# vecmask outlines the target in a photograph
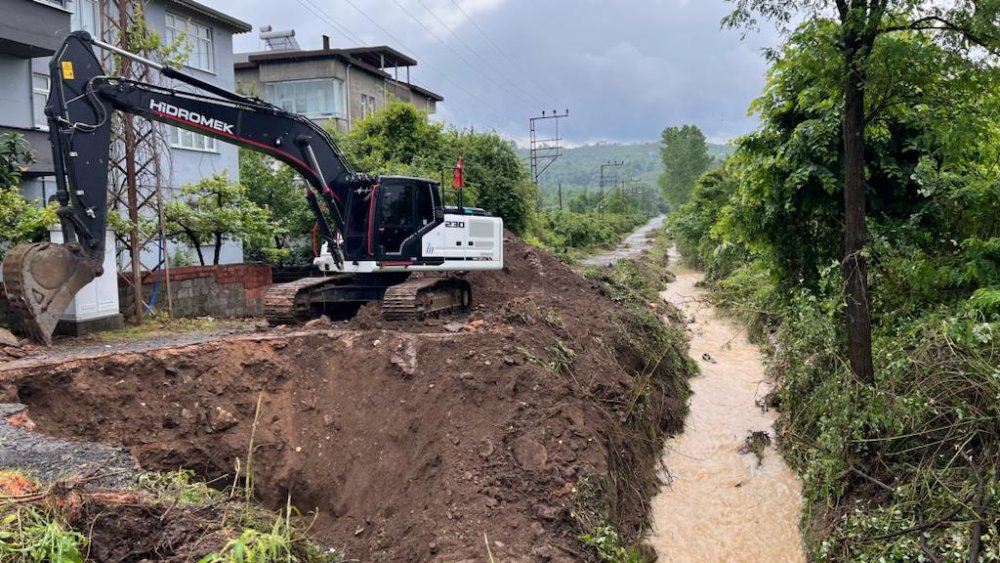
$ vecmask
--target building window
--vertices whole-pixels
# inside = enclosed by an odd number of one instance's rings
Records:
[[[166,45],[175,45],[179,40],[183,40],[189,50],[186,66],[193,68],[210,72],[214,71],[213,45],[211,28],[197,22],[168,13],[166,13]]]
[[[50,88],[49,78],[46,74],[32,73],[32,94],[33,118],[35,127],[44,129],[48,129],[48,122],[44,111]]]
[[[170,145],[175,148],[190,150],[209,152],[217,152],[217,143],[216,139],[173,126],[168,126]]]
[[[342,80],[334,78],[323,79],[301,80],[267,83],[266,88],[266,96],[270,102],[290,112],[301,114],[313,118],[345,117],[344,84]]]
[[[361,106],[362,118],[365,118],[374,113],[376,106],[375,97],[365,94],[361,94]]]
[[[67,9],[72,12],[71,23],[72,30],[84,30],[88,32],[93,36],[100,37],[100,13],[99,0],[69,0],[67,4]]]

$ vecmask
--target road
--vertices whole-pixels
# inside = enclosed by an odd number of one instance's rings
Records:
[[[637,256],[651,244],[650,236],[663,225],[666,215],[661,215],[654,218],[628,236],[618,247],[611,251],[599,254],[579,261],[580,266],[605,266],[613,264],[622,259],[632,258]]]

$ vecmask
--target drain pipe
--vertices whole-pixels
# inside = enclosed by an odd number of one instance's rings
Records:
[[[348,132],[350,132],[353,128],[351,105],[351,72],[352,64],[347,62],[346,75],[346,88],[345,101],[347,114]]]

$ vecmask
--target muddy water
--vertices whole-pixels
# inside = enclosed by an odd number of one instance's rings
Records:
[[[702,275],[679,266],[673,269],[678,277],[661,295],[683,311],[692,332],[690,354],[701,366],[701,374],[691,380],[693,395],[684,433],[666,443],[664,460],[671,482],[653,502],[654,527],[652,541],[661,561],[680,562],[805,562],[798,529],[801,506],[801,483],[780,457],[774,446],[767,447],[760,467],[754,454],[737,452],[750,431],[768,431],[773,438],[774,412],[765,413],[754,403],[770,390],[757,348],[747,342],[744,332],[726,319],[720,318],[704,299],[704,291],[694,286]],[[711,360],[702,359],[707,352]]]

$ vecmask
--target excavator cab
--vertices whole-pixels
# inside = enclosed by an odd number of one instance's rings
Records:
[[[421,237],[437,225],[436,210],[441,208],[437,184],[429,181],[411,178],[393,177],[383,177],[377,195],[379,213],[375,214],[374,219],[377,223],[374,227],[376,259],[386,260],[417,259],[421,258]]]
[[[347,205],[347,234],[344,238],[345,252],[348,259],[363,259],[393,262],[400,261],[418,261],[423,258],[421,241],[423,236],[442,223],[444,211],[437,183],[430,180],[405,177],[383,176],[372,187],[354,190]]]

